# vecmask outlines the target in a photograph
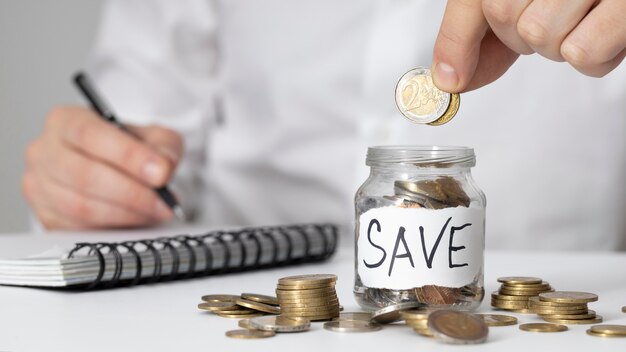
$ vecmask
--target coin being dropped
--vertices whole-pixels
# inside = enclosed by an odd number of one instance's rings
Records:
[[[263,317],[254,318],[250,320],[250,324],[253,328],[266,331],[285,332],[299,332],[308,330],[310,327],[310,320],[302,318],[279,316],[265,316]]]
[[[451,120],[459,109],[460,96],[456,93],[452,94],[440,90],[434,85],[430,70],[422,67],[418,67],[407,72],[401,77],[396,86],[395,95],[396,105],[401,113],[409,120],[416,123],[438,125],[443,124]]]
[[[504,326],[515,325],[518,321],[516,317],[506,315],[494,314],[479,314],[478,316],[483,318],[488,327],[495,326]]]
[[[228,337],[239,339],[254,339],[272,337],[276,335],[276,333],[272,331],[252,330],[244,329],[235,330],[227,331],[225,335]]]
[[[324,329],[335,332],[368,332],[377,331],[382,328],[379,324],[358,320],[338,320],[324,323]]]
[[[520,330],[532,332],[560,332],[568,330],[568,326],[558,324],[542,323],[527,323],[525,324],[521,324],[519,327]]]
[[[427,326],[437,340],[445,343],[454,344],[473,344],[482,343],[487,340],[488,332],[488,327],[483,319],[472,314],[459,311],[447,310],[438,310],[429,315]]]
[[[403,319],[400,313],[402,311],[410,309],[424,307],[425,304],[418,302],[407,302],[403,303],[396,304],[382,308],[372,313],[372,321],[383,324],[393,323],[391,322],[399,321]]]

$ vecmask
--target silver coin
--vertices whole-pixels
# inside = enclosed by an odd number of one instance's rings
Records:
[[[431,72],[428,68],[418,67],[407,72],[401,77],[396,86],[395,95],[396,105],[402,114],[408,119],[413,122],[426,124],[435,121],[444,115],[450,105],[451,99],[450,93],[444,92],[438,89],[434,84],[432,80]]]
[[[403,320],[403,319],[400,313],[402,311],[415,308],[425,307],[425,303],[415,302],[406,302],[388,306],[378,310],[372,313],[372,321],[383,324],[394,323],[392,322]]]
[[[302,318],[292,317],[287,317],[279,315],[280,316],[264,316],[250,319],[250,326],[259,330],[281,332],[299,332],[308,330],[310,327],[310,320]]]
[[[366,332],[377,331],[383,328],[378,324],[360,320],[338,320],[336,321],[326,322],[324,325],[324,329],[335,332]]]

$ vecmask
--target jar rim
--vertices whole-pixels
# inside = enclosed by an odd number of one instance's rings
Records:
[[[410,164],[419,167],[451,167],[455,166],[464,167],[473,167],[475,164],[475,156],[473,148],[461,146],[418,145],[388,145],[386,146],[373,146],[368,148],[366,161],[366,165],[371,166],[390,166],[396,164]]]

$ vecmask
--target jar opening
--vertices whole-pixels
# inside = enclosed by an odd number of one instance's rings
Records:
[[[427,167],[438,168],[458,166],[459,167],[473,167],[475,164],[475,156],[473,148],[458,146],[439,146],[417,145],[399,145],[397,146],[377,146],[369,147],[367,152],[366,165],[373,167],[382,167],[400,164],[411,165],[418,167]]]

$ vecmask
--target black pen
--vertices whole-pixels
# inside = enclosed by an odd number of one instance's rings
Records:
[[[140,137],[138,136],[121,123],[115,116],[111,109],[107,106],[102,98],[96,91],[87,74],[83,72],[78,72],[74,77],[74,82],[89,102],[94,110],[104,119],[112,123],[123,131],[128,133],[136,138],[140,139]],[[155,188],[154,190],[165,203],[171,208],[173,212],[180,220],[184,221],[188,220],[182,208],[178,203],[176,199],[166,186],[166,185],[159,188]]]

